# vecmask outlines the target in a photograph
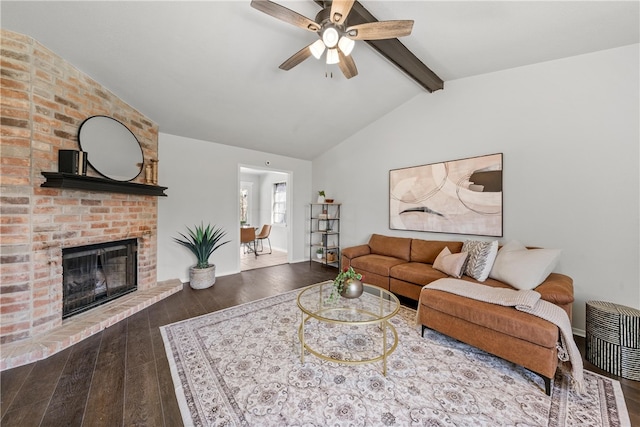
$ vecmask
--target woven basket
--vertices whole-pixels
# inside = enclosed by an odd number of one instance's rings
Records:
[[[593,364],[609,373],[633,380],[640,381],[640,310],[631,308],[608,302],[598,301],[587,301],[586,306],[586,359]]]

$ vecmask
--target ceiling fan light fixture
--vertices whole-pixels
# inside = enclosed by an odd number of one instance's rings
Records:
[[[327,52],[326,63],[329,64],[335,64],[339,63],[339,57],[338,50],[334,48],[332,49],[328,49]]]
[[[339,39],[338,45],[340,49],[345,56],[349,56],[353,50],[353,49],[355,45],[355,41],[344,36]]]
[[[319,39],[315,42],[309,46],[311,53],[316,59],[320,59],[325,49],[325,45],[323,41]]]
[[[339,35],[337,30],[333,27],[329,27],[324,30],[324,31],[322,35],[322,39],[327,48],[334,48],[338,43],[339,39]]]

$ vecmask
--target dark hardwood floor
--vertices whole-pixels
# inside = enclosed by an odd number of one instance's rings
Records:
[[[184,290],[45,360],[2,372],[0,376],[0,423],[3,427],[18,426],[181,426],[182,423],[159,326],[273,295],[335,277],[337,270],[314,263],[303,262],[253,270],[218,278],[213,288],[195,291],[186,286]],[[617,378],[621,382],[633,426],[640,426],[640,382]],[[611,376],[585,361],[585,368],[609,377]],[[584,338],[576,337],[578,345],[584,355]]]

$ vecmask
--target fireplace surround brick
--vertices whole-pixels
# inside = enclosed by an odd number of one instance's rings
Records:
[[[0,343],[5,344],[39,336],[62,326],[62,248],[133,238],[138,239],[138,289],[144,291],[156,286],[157,220],[157,197],[41,187],[44,180],[43,171],[57,171],[58,149],[78,149],[77,134],[82,120],[95,115],[106,115],[121,121],[135,134],[142,146],[145,162],[157,158],[158,130],[157,125],[59,56],[30,37],[1,29],[1,65],[0,88],[1,92],[0,199]],[[143,173],[132,182],[143,183]],[[88,176],[100,176],[89,167]]]

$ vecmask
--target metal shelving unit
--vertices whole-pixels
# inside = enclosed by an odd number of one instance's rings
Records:
[[[340,212],[341,204],[337,203],[312,203],[310,206],[310,238],[309,243],[310,262],[317,262],[329,266],[339,268],[340,264]],[[322,251],[321,256],[317,255],[318,249]]]

